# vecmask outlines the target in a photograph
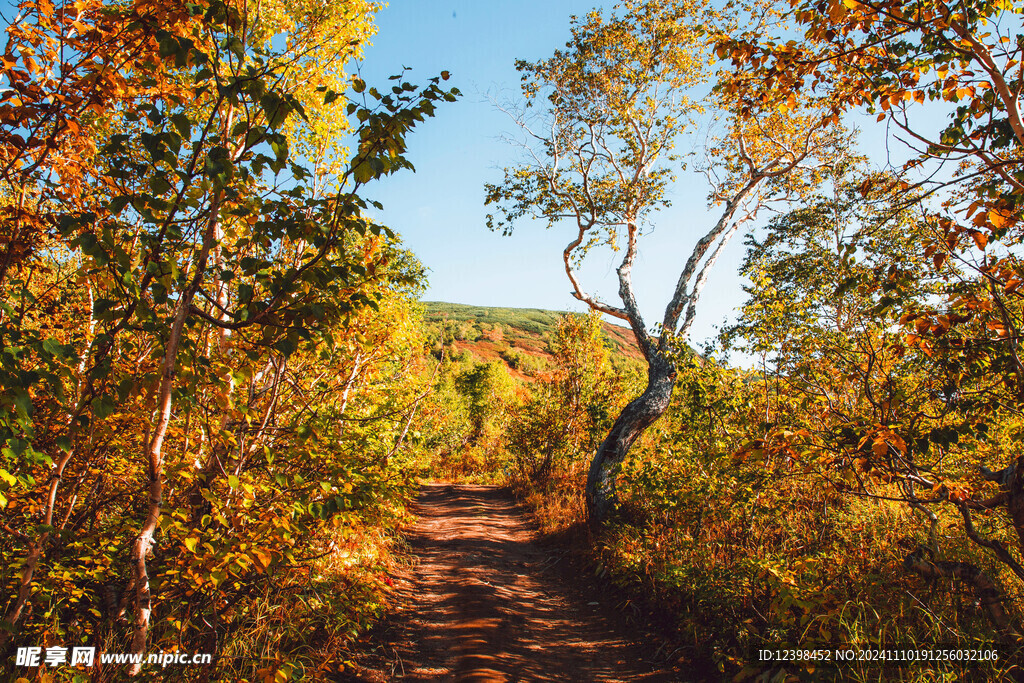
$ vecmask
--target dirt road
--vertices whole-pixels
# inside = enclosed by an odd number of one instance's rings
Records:
[[[625,626],[598,603],[584,576],[568,585],[565,573],[550,568],[559,557],[558,550],[537,545],[529,516],[503,490],[485,486],[434,484],[424,486],[415,510],[420,519],[407,538],[418,562],[396,580],[399,604],[385,626],[377,664],[360,676],[363,681],[676,681],[681,677],[644,660],[643,652]]]

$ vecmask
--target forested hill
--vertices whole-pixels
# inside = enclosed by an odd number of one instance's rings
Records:
[[[468,354],[486,361],[501,359],[513,370],[528,376],[548,365],[551,358],[551,341],[556,331],[558,319],[567,313],[540,309],[488,307],[442,302],[421,302],[425,310],[424,317],[428,328],[433,350],[438,353],[444,345],[458,354]],[[625,327],[603,321],[602,330],[613,359],[623,363],[643,358],[632,331]]]

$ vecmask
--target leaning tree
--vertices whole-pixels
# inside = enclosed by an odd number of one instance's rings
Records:
[[[606,14],[596,10],[573,21],[571,40],[551,57],[537,62],[517,61],[522,78],[522,105],[513,116],[523,132],[523,161],[505,170],[502,183],[487,185],[487,203],[498,207],[488,226],[509,233],[520,219],[540,218],[551,227],[571,227],[572,237],[562,254],[573,295],[592,309],[629,323],[649,367],[645,391],[624,408],[592,459],[586,486],[586,506],[591,523],[603,522],[615,503],[614,474],[638,436],[668,408],[676,377],[675,364],[691,326],[702,289],[725,244],[768,203],[785,200],[816,181],[817,171],[840,156],[845,146],[824,97],[782,92],[751,105],[722,84],[744,78],[715,60],[713,47],[736,20],[698,0],[660,1],[627,0]],[[686,161],[673,150],[684,137],[693,139],[698,170],[710,181],[709,203],[718,214],[687,256],[658,327],[652,328],[640,311],[632,278],[643,233],[667,203],[666,195]],[[581,283],[580,267],[586,257],[603,248],[622,253],[617,272],[619,303],[611,303]],[[746,24],[745,33],[754,35],[768,18],[762,16]],[[695,233],[698,226],[682,225],[673,228]]]

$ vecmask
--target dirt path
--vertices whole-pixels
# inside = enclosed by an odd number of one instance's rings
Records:
[[[674,681],[679,678],[644,661],[640,649],[623,626],[586,593],[585,579],[575,586],[567,586],[565,576],[549,568],[558,556],[534,543],[536,532],[527,515],[503,490],[485,486],[435,484],[424,486],[415,508],[420,519],[407,538],[418,563],[397,579],[399,609],[390,616],[381,650],[388,662],[379,661],[375,672],[366,671],[360,680],[445,681]]]

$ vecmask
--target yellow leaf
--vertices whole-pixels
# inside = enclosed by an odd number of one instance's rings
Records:
[[[998,211],[990,211],[987,216],[990,224],[997,229],[1001,229],[1006,226],[1008,221],[1005,215]]]
[[[254,550],[253,554],[258,562],[264,569],[268,568],[272,560],[272,556],[269,553],[262,550]]]

